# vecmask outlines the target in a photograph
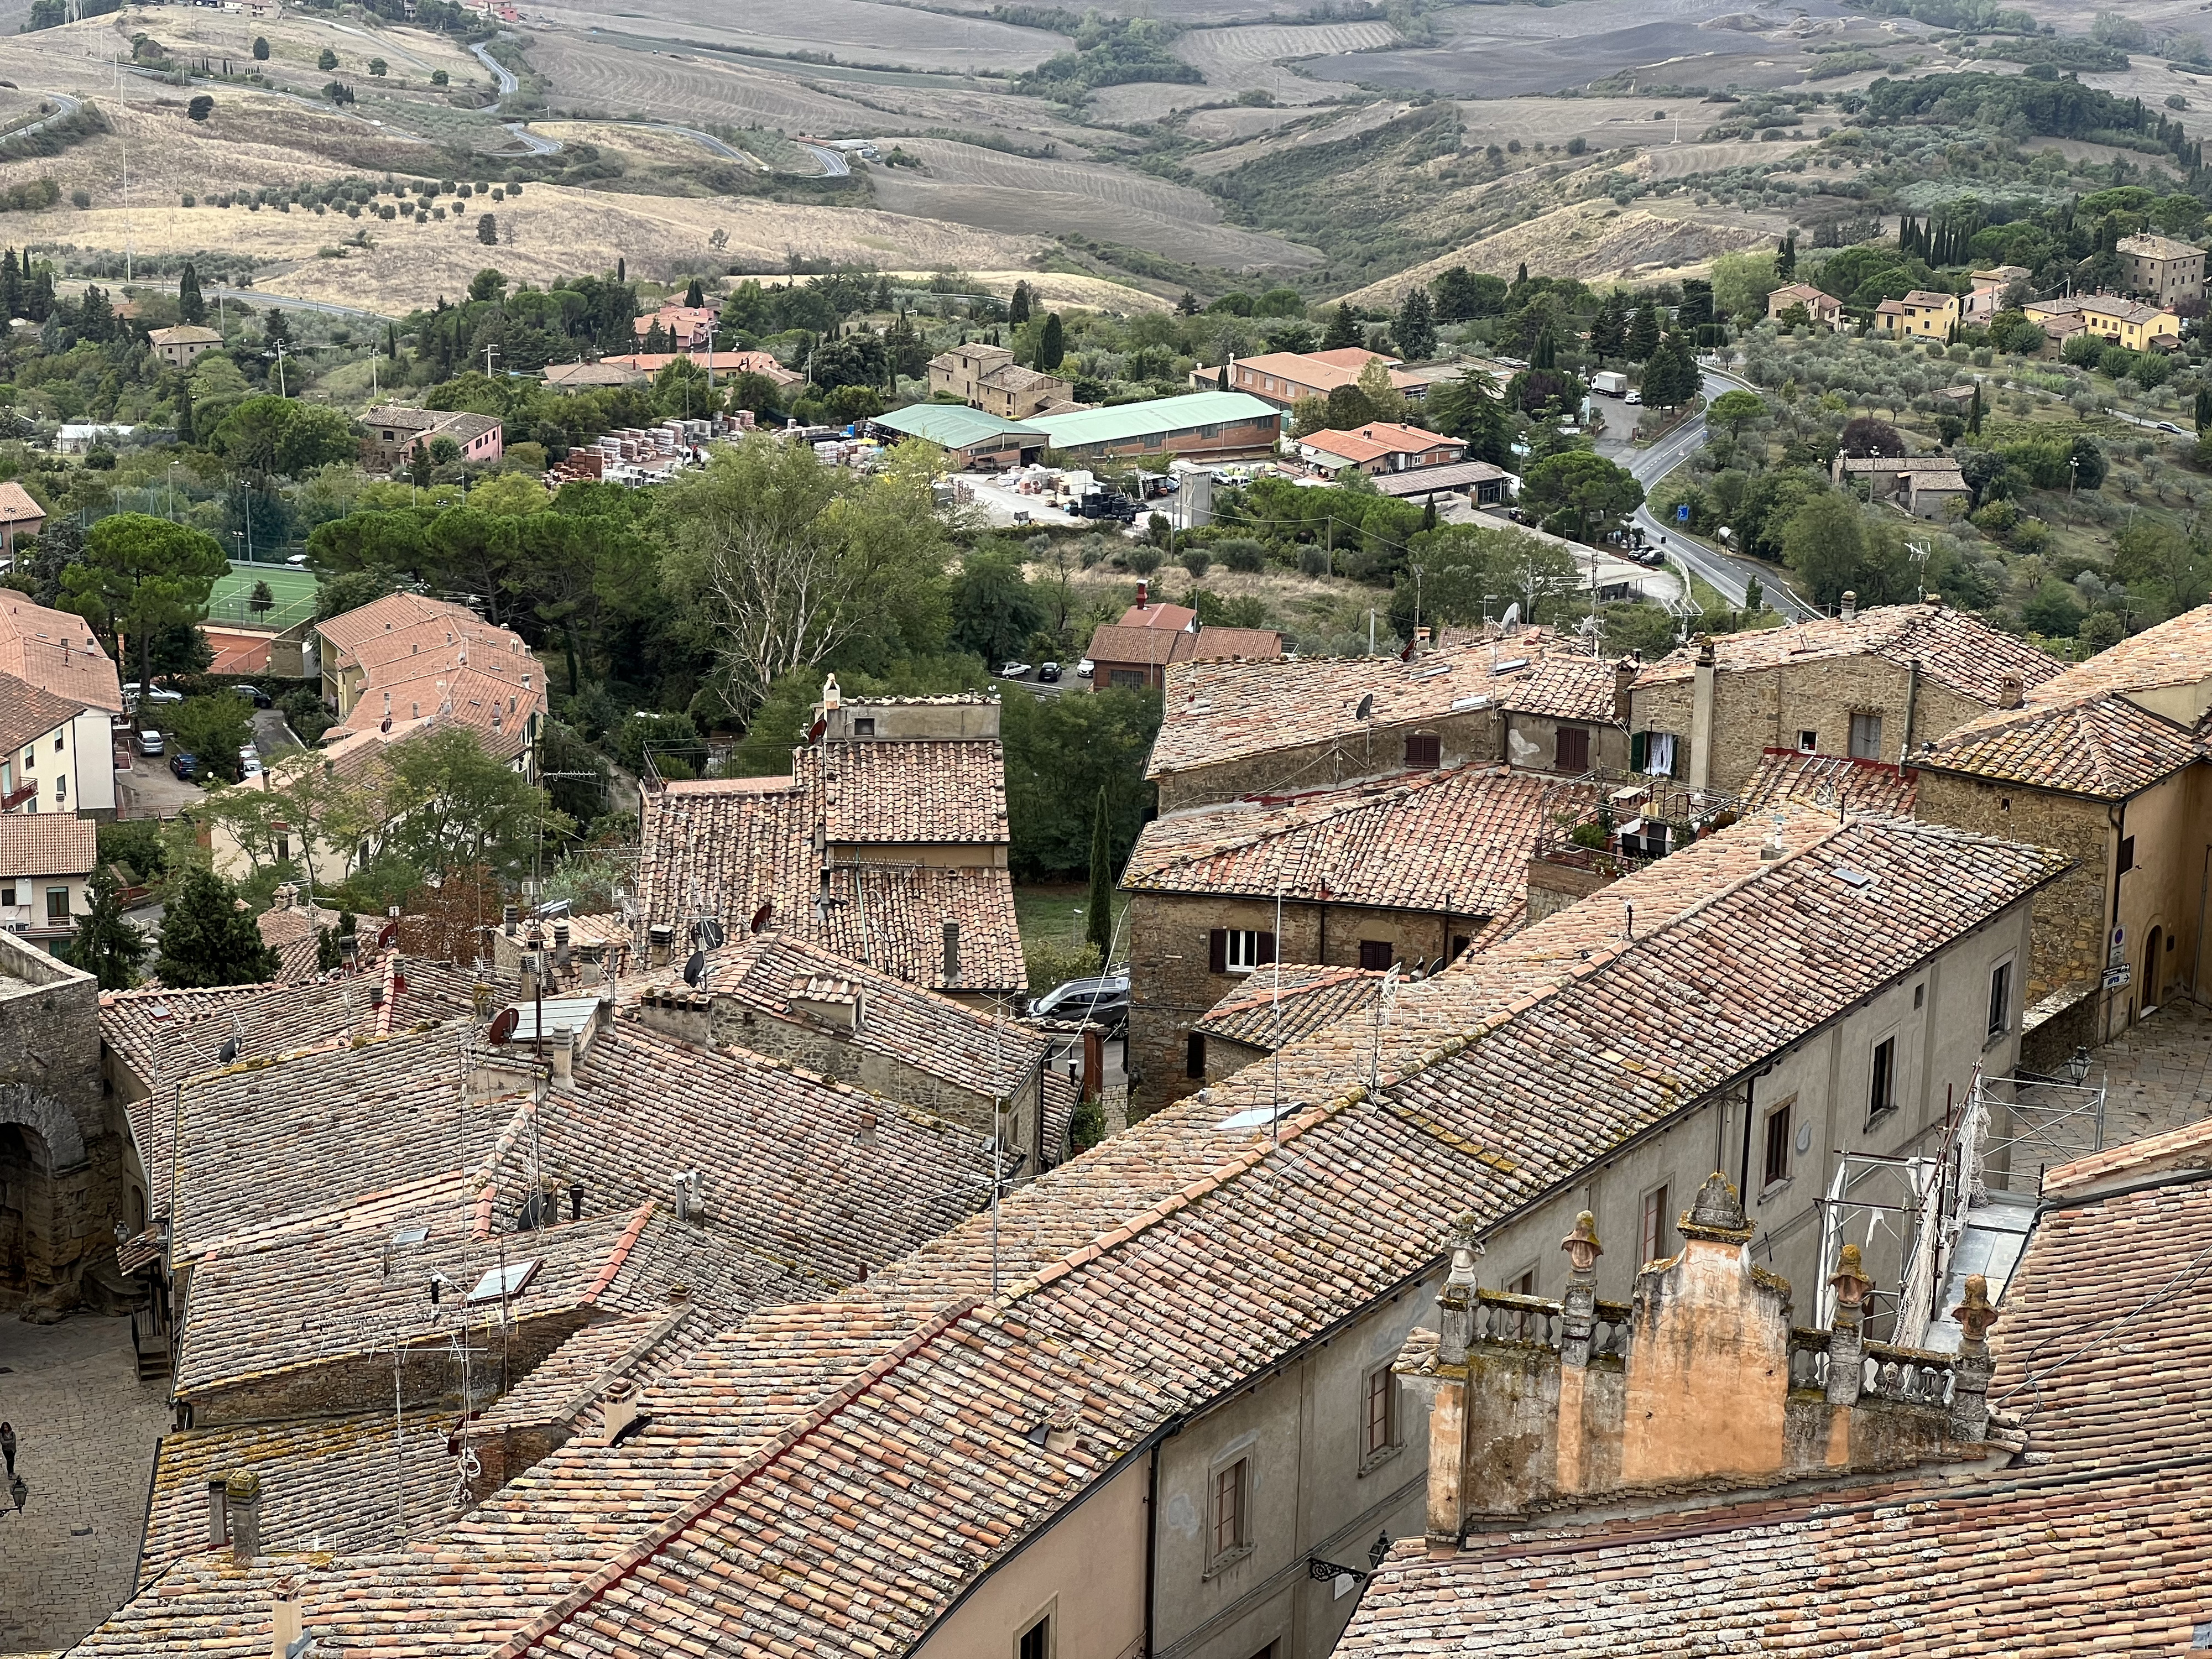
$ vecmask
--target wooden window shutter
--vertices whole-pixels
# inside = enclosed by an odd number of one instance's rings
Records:
[[[1261,932],[1255,934],[1256,952],[1255,963],[1258,965],[1271,965],[1276,959],[1276,936],[1271,932]]]
[[[1631,734],[1630,769],[1632,772],[1639,773],[1643,772],[1647,763],[1647,733],[1639,732]]]
[[[1674,778],[1679,780],[1686,778],[1687,766],[1687,753],[1690,739],[1684,736],[1678,736],[1675,739],[1673,750],[1673,762],[1669,775]]]
[[[1219,928],[1211,930],[1209,939],[1209,970],[1215,974],[1225,973],[1227,969],[1227,930]]]

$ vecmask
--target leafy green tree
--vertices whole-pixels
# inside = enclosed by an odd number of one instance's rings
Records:
[[[1114,941],[1113,897],[1116,873],[1112,857],[1109,814],[1107,791],[1103,785],[1097,793],[1090,855],[1090,884],[1086,915],[1086,936],[1097,952],[1102,970],[1111,968]]]
[[[334,50],[325,46],[319,53],[317,64],[318,70],[327,73],[338,68],[338,58]]]
[[[252,741],[251,707],[235,696],[226,691],[187,698],[170,709],[167,714],[172,737],[181,749],[196,756],[207,775],[237,781],[241,770],[239,750]]]
[[[479,243],[487,246],[496,246],[499,240],[495,215],[485,212],[477,220],[477,234]]]
[[[264,37],[256,36],[252,43],[251,51],[252,58],[258,62],[267,62],[270,56],[270,44]]]
[[[551,806],[545,793],[488,752],[472,729],[445,725],[394,745],[388,754],[390,778],[384,795],[384,831],[378,842],[379,856],[398,859],[430,878],[483,866],[504,878],[525,872],[544,842],[556,842],[575,826]]]
[[[2076,489],[2100,490],[2107,475],[2107,459],[2101,447],[2093,436],[2084,434],[2075,439],[2069,453],[2073,475],[2072,484]]]
[[[388,72],[388,65],[386,60],[380,57],[374,57],[369,59],[367,66],[368,71],[373,78],[382,79]]]
[[[63,571],[60,605],[137,647],[141,684],[151,683],[152,635],[171,626],[196,624],[204,615],[212,585],[228,570],[228,562],[218,543],[204,532],[144,514],[116,514],[98,521],[86,535],[82,561]]]
[[[151,947],[143,933],[125,915],[120,902],[121,887],[112,872],[104,865],[94,871],[88,883],[89,910],[78,918],[76,930],[68,946],[67,956],[72,964],[96,976],[102,990],[120,991],[131,988]]]
[[[1471,369],[1457,378],[1432,386],[1424,404],[1423,422],[1431,429],[1468,441],[1467,458],[1503,466],[1510,464],[1514,422],[1492,378],[1480,369]]]
[[[273,395],[247,398],[226,414],[212,433],[209,446],[240,471],[261,476],[299,477],[324,465],[352,461],[359,452],[351,422],[335,410]]]
[[[1012,697],[1002,705],[1012,863],[1022,877],[1082,877],[1091,868],[1097,803],[1103,792],[1109,817],[1109,866],[1118,869],[1133,846],[1155,793],[1143,775],[1161,717],[1161,696],[1147,688],[1122,688],[1054,698]]]
[[[1644,362],[1648,361],[1659,346],[1661,337],[1660,321],[1656,307],[1648,302],[1637,310],[1627,328],[1625,355],[1632,362]]]
[[[1619,527],[1644,501],[1643,486],[1626,470],[1589,450],[1573,450],[1542,459],[1528,469],[1519,499],[1521,505],[1557,533],[1571,533],[1587,544]]]
[[[986,545],[968,552],[951,583],[951,601],[953,622],[951,641],[955,649],[970,652],[993,665],[1019,656],[1046,619],[1044,607],[1028,583],[1020,555],[1003,547]]]
[[[1503,279],[1485,274],[1472,273],[1464,266],[1454,266],[1440,273],[1431,283],[1437,320],[1443,323],[1460,322],[1503,314],[1509,289]]]
[[[343,953],[334,930],[328,927],[319,927],[316,937],[316,970],[319,974],[329,972],[343,965]]]
[[[207,868],[196,868],[186,873],[178,894],[166,906],[155,972],[163,985],[180,989],[259,983],[274,980],[281,969],[277,952],[264,945],[254,918],[240,902],[237,887]]]
[[[1732,438],[1740,441],[1742,428],[1753,422],[1764,418],[1767,412],[1765,402],[1758,393],[1740,388],[1721,394],[1708,409],[1708,417],[1727,427]]]
[[[1807,499],[1790,520],[1782,537],[1784,561],[1817,604],[1833,607],[1847,590],[1856,592],[1863,606],[1881,604],[1899,585],[1898,551],[1894,540],[1870,525],[1859,503],[1842,494],[1827,490]]]

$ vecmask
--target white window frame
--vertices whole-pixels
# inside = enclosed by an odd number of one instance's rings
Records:
[[[2014,1006],[2018,989],[2015,984],[2015,957],[2008,954],[1990,965],[1988,979],[1988,995],[1985,1006],[1985,1022],[1991,1012],[1996,1013],[1996,1021],[1987,1024],[1984,1034],[1984,1046],[2000,1042],[2015,1029]],[[1997,983],[2001,975],[2003,979],[2003,1007],[1996,1008]]]
[[[1263,930],[1229,928],[1224,930],[1224,970],[1230,974],[1249,975],[1264,965],[1257,961],[1258,940]]]

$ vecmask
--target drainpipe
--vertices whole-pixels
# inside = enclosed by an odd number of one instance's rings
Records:
[[[2115,809],[2108,805],[2108,820],[2115,834],[2111,854],[2112,891],[2104,962],[2100,967],[2100,980],[2103,967],[2111,965],[2112,933],[2119,927],[2118,915],[2124,873],[2118,868],[2119,847],[2125,838],[2125,820],[2128,801],[2124,798]],[[2100,1023],[2096,1036],[2099,1044],[2108,1040],[2111,1006],[2117,990],[2106,992],[2100,1008]]]
[[[1158,1483],[1160,1457],[1160,1445],[1156,1443],[1152,1449],[1148,1472],[1146,1512],[1146,1546],[1145,1571],[1143,1659],[1152,1659],[1155,1652],[1155,1598],[1158,1529]]]
[[[1907,763],[1913,749],[1917,724],[1917,707],[1922,669],[1921,658],[1916,654],[1910,659],[1907,666],[1907,683],[1903,738],[1899,763],[1900,769]]]

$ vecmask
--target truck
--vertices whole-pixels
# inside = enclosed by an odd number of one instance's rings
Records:
[[[1601,371],[1591,376],[1591,385],[1594,391],[1601,394],[1615,397],[1623,396],[1629,390],[1626,374],[1610,371]]]

